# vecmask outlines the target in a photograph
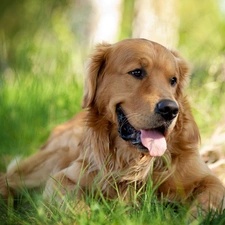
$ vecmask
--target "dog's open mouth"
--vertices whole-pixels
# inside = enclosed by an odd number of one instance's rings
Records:
[[[138,130],[133,127],[129,122],[121,107],[118,105],[116,109],[119,127],[118,130],[119,133],[121,138],[129,142],[134,145],[141,151],[148,152],[152,156],[162,156],[166,150],[167,146],[165,138],[165,134],[168,128],[169,124],[164,124],[158,127],[154,127],[153,129],[143,130]]]

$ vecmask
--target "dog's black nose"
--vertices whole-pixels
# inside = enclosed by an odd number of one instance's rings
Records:
[[[177,115],[179,110],[178,106],[176,102],[168,99],[164,99],[157,103],[155,110],[155,112],[161,115],[164,119],[168,121],[174,119]]]

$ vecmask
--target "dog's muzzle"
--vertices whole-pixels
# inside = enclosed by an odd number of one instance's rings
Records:
[[[118,122],[118,131],[120,135],[120,136],[123,140],[128,141],[135,146],[141,151],[148,152],[148,150],[143,144],[141,138],[141,130],[138,130],[133,127],[129,122],[121,106],[117,104],[116,111]],[[154,131],[158,133],[159,133],[165,137],[168,129],[171,124],[173,120],[178,114],[179,109],[178,108],[177,103],[171,100],[165,99],[166,100],[162,100],[156,104],[155,111],[156,114],[160,115],[161,119],[157,127],[147,129],[150,131]]]

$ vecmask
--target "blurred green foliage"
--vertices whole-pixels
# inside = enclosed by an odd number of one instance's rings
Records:
[[[180,39],[179,48],[185,55],[198,65],[202,63],[206,63],[210,60],[216,57],[219,53],[224,53],[225,49],[225,43],[224,39],[225,31],[225,16],[220,9],[221,7],[219,1],[211,0],[204,1],[204,5],[202,2],[190,0],[191,1],[182,1],[180,4],[179,17],[180,15],[180,26],[179,35]]]
[[[83,60],[85,52],[76,38],[73,29],[75,29],[69,21],[68,1],[48,1],[25,0],[21,1],[2,1],[0,9],[0,85],[0,124],[2,132],[0,132],[0,150],[2,155],[1,160],[7,160],[7,155],[26,155],[37,150],[44,142],[55,124],[63,122],[74,115],[80,108],[80,103],[82,94],[83,70]]]
[[[180,39],[178,48],[187,59],[191,62],[193,70],[192,77],[188,92],[195,117],[200,128],[201,133],[203,137],[203,143],[220,124],[224,116],[225,104],[225,37],[225,12],[221,10],[225,4],[223,0],[218,1],[212,0],[204,1],[204,4],[200,1],[189,0],[191,1],[183,1],[179,3],[180,8],[179,12],[180,20],[180,24],[179,35]]]

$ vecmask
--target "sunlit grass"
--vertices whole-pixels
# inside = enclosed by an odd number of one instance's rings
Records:
[[[128,204],[115,200],[107,200],[102,197],[101,194],[95,196],[87,194],[83,201],[76,203],[76,194],[69,194],[66,196],[62,205],[58,204],[54,199],[48,202],[41,197],[36,190],[31,191],[29,192],[24,188],[13,204],[12,200],[8,207],[0,200],[0,224],[35,224],[39,225],[46,224],[60,224],[67,225],[74,224],[103,225],[107,224],[116,225],[145,225],[149,224],[160,225],[183,225],[187,224],[198,225],[208,225],[210,224],[223,225],[225,221],[224,215],[219,215],[211,213],[204,217],[199,210],[199,216],[194,220],[190,215],[188,207],[182,206],[176,203],[171,203],[169,204],[158,200],[151,190],[147,188],[146,195],[139,196],[139,201],[133,204]]]
[[[1,129],[0,136],[1,162],[6,156],[25,155],[30,154],[38,149],[46,140],[52,128],[57,124],[64,122],[73,116],[76,112],[80,110],[80,105],[82,93],[82,85],[77,82],[75,77],[70,76],[69,80],[65,75],[56,74],[53,78],[47,75],[36,77],[27,74],[19,77],[19,76],[12,78],[14,80],[3,80],[0,91],[0,119]]]

